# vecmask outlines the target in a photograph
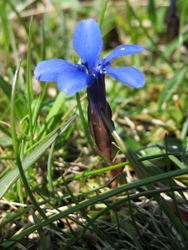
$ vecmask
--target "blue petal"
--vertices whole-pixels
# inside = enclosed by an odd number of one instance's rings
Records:
[[[89,88],[94,82],[94,77],[91,75],[87,74],[84,72],[78,71],[78,69],[76,68],[70,71],[65,71],[57,77],[57,85],[59,89],[59,90],[66,94],[72,94],[78,92],[83,89],[85,88]]]
[[[35,68],[34,71],[34,75],[36,80],[45,81],[49,81],[49,82],[53,81],[56,82],[58,77],[63,71],[68,70],[70,71],[76,67],[75,65],[68,62],[64,60],[60,59],[51,59],[49,60],[43,61],[38,64]]]
[[[76,27],[73,37],[73,45],[74,49],[81,59],[83,64],[85,64],[88,69],[89,69],[95,66],[95,63],[98,56],[102,48],[102,42],[100,30],[97,22],[93,19],[88,19],[80,22]]]
[[[136,88],[140,88],[144,86],[144,75],[137,69],[133,67],[117,67],[119,68],[114,68],[107,70],[106,74],[107,74],[113,77],[119,81],[129,86]]]
[[[121,45],[117,47],[116,46],[116,50],[115,48],[112,53],[111,53],[105,58],[105,62],[109,62],[115,58],[120,56],[124,56],[129,55],[140,52],[144,50],[144,48],[138,45]]]

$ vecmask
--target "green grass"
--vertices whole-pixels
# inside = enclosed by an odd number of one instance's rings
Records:
[[[24,1],[0,0],[0,169],[0,249],[77,249],[81,250],[132,249],[188,249],[188,200],[187,196],[188,172],[188,90],[187,86],[188,50],[187,14],[188,4],[184,1],[177,1],[177,15],[179,19],[179,33],[171,42],[167,42],[167,26],[165,22],[169,2],[164,0],[158,1],[101,1],[97,0],[89,1],[74,0]],[[72,46],[72,36],[78,21],[91,17],[99,22],[103,39],[103,58],[120,44],[139,44],[145,48],[145,52],[127,57],[120,57],[112,61],[112,66],[134,66],[145,74],[145,86],[138,90],[126,86],[106,76],[107,99],[112,109],[116,131],[112,131],[110,125],[106,122],[119,148],[117,156],[127,158],[123,163],[109,166],[92,150],[92,143],[88,129],[86,90],[81,91],[78,95],[66,95],[59,92],[55,83],[37,82],[33,76],[33,69],[41,60],[53,58],[61,58],[76,63],[79,59]],[[109,175],[111,170],[124,167],[123,173],[110,180]],[[118,186],[113,189],[110,184],[118,178]]]

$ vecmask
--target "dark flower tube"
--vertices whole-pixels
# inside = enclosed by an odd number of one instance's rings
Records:
[[[107,128],[103,121],[101,111],[103,111],[111,122],[112,113],[109,105],[106,100],[105,84],[105,80],[104,76],[99,74],[96,78],[94,83],[91,87],[87,89],[89,105],[88,108],[88,117],[89,125],[92,137],[95,143],[94,148],[97,153],[107,162],[111,162],[113,158],[113,147],[112,143],[113,139]]]

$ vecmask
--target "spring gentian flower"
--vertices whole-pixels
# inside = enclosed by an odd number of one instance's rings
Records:
[[[106,74],[111,76],[122,83],[135,88],[141,88],[144,84],[144,76],[139,70],[133,67],[122,67],[110,68],[110,62],[116,57],[129,55],[143,51],[143,47],[136,45],[120,45],[104,59],[99,55],[102,48],[102,40],[100,30],[97,22],[91,18],[80,22],[76,27],[73,37],[73,45],[74,49],[81,59],[81,65],[77,64],[73,64],[67,61],[60,59],[52,59],[40,62],[36,67],[34,71],[35,79],[42,81],[52,81],[57,83],[59,90],[67,94],[72,94],[78,92],[86,87],[87,89],[89,105],[88,112],[88,116],[90,129],[95,145],[95,150],[104,158],[108,158],[111,162],[112,158],[112,139],[102,119],[101,110],[105,113],[109,120],[111,120],[111,110],[106,100],[105,83],[105,76]]]

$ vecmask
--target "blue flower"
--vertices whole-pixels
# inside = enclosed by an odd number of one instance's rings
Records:
[[[94,141],[94,149],[106,162],[113,161],[113,145],[112,143],[113,139],[102,119],[102,112],[105,114],[109,121],[113,124],[111,117],[112,115],[110,107],[106,100],[105,81],[105,74],[109,75],[121,82],[132,87],[139,88],[143,87],[144,83],[144,76],[139,70],[133,67],[122,67],[110,68],[110,62],[116,57],[129,55],[143,51],[143,47],[136,45],[120,45],[104,59],[99,55],[102,48],[102,41],[99,27],[96,21],[92,19],[84,20],[79,23],[76,28],[73,37],[73,45],[74,49],[81,59],[81,65],[71,63],[61,59],[52,59],[40,62],[34,70],[35,79],[42,81],[52,81],[57,83],[59,90],[67,94],[72,94],[78,92],[83,89],[87,88],[88,99],[89,103],[88,112],[89,127]]]
[[[52,59],[40,62],[34,70],[35,79],[42,81],[57,82],[59,90],[67,94],[72,94],[80,91],[85,88],[90,88],[94,84],[96,76],[98,78],[99,75],[109,75],[121,82],[132,87],[139,88],[143,87],[144,83],[144,76],[140,71],[133,67],[122,67],[110,68],[110,62],[116,57],[129,55],[143,51],[143,47],[136,45],[120,45],[111,53],[103,60],[101,56],[99,57],[102,47],[102,42],[100,30],[98,25],[96,21],[92,19],[88,19],[80,22],[77,26],[74,33],[73,38],[73,45],[74,49],[81,59],[81,65],[75,65],[67,61],[60,59]]]

